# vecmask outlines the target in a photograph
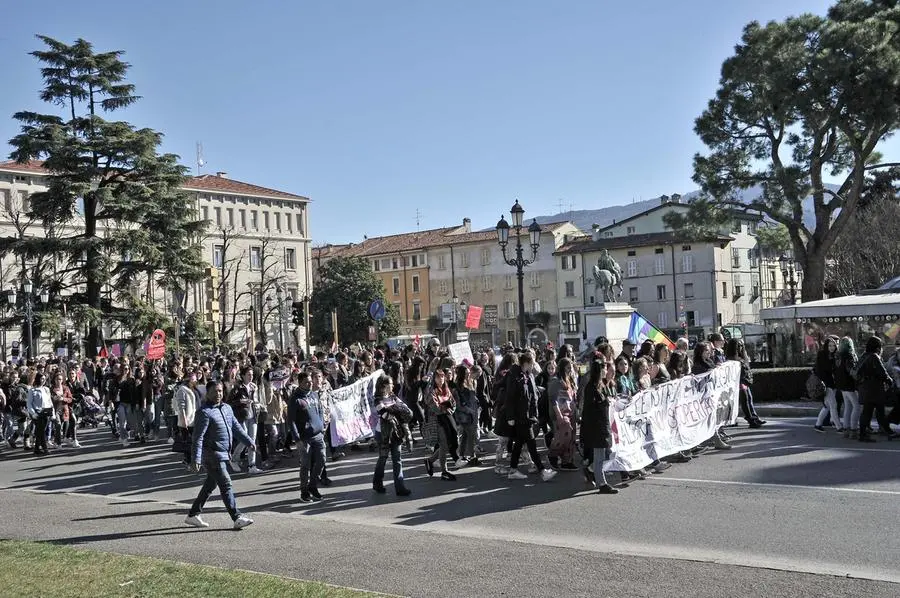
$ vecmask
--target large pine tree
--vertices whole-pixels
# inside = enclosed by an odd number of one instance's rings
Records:
[[[73,301],[90,322],[87,350],[91,355],[99,343],[101,316],[113,317],[131,323],[136,315],[148,323],[146,302],[135,297],[115,308],[101,299],[104,285],[109,284],[118,289],[135,288],[141,274],[148,287],[147,297],[152,299],[154,278],[164,286],[178,287],[199,277],[202,265],[198,234],[202,227],[189,207],[187,195],[180,191],[186,172],[175,154],[160,154],[161,133],[104,117],[139,100],[126,77],[130,65],[122,60],[122,51],[96,53],[90,43],[80,38],[70,45],[45,36],[37,36],[47,48],[31,53],[41,62],[44,85],[40,99],[60,109],[61,115],[24,111],[13,115],[21,124],[21,132],[9,142],[14,149],[10,157],[17,161],[42,160],[50,174],[48,190],[31,196],[31,214],[57,233],[53,236],[0,239],[0,253],[13,252],[18,256],[52,256],[65,267],[57,273],[56,289],[76,288]]]

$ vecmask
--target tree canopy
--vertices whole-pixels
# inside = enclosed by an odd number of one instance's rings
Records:
[[[897,0],[839,0],[824,16],[806,14],[762,25],[755,21],[747,25],[733,56],[723,62],[719,90],[695,123],[695,130],[710,151],[694,157],[694,180],[703,191],[686,216],[667,219],[673,228],[690,228],[700,221],[711,227],[730,218],[734,208],[758,212],[786,228],[795,257],[804,269],[802,297],[805,302],[823,297],[826,257],[858,209],[868,173],[894,164],[879,164],[878,144],[896,131],[900,118],[900,10]],[[811,205],[815,221],[811,227],[803,223],[804,199]],[[825,185],[828,177],[837,178],[836,186]],[[741,197],[745,190],[753,190],[752,198]]]
[[[83,314],[89,324],[89,355],[99,343],[99,325],[101,316],[117,318],[130,327],[134,322],[160,319],[147,317],[147,310],[154,311],[154,284],[175,289],[201,278],[203,265],[198,238],[206,223],[197,220],[181,188],[186,171],[175,155],[158,153],[162,135],[152,129],[136,127],[125,121],[107,120],[102,116],[127,107],[140,99],[126,77],[130,65],[122,60],[122,51],[95,52],[91,44],[80,38],[70,45],[45,36],[38,36],[46,48],[32,53],[41,63],[44,86],[39,97],[60,110],[58,115],[23,110],[14,115],[22,130],[9,142],[13,148],[10,158],[19,162],[39,159],[50,173],[48,190],[31,195],[30,215],[43,224],[46,235],[0,238],[0,251],[31,259],[47,255],[60,265],[49,285],[55,296],[66,289],[74,292],[70,303],[84,308],[72,311]],[[117,306],[102,297],[104,287],[117,290]],[[146,292],[139,291],[139,284],[146,284]],[[23,270],[21,278],[34,276]]]
[[[368,315],[368,306],[376,299],[385,300],[383,283],[372,270],[367,260],[357,257],[336,257],[324,264],[319,271],[320,279],[314,289],[310,303],[310,316],[312,339],[329,343],[332,337],[331,320],[331,312],[337,310],[339,341],[343,344],[368,341],[368,326],[375,324]],[[386,301],[387,315],[379,324],[381,339],[399,334],[400,320],[395,308]]]

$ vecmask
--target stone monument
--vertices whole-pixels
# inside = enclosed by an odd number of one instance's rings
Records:
[[[617,355],[622,349],[622,342],[628,337],[631,318],[634,309],[628,304],[619,302],[623,292],[623,279],[621,267],[604,248],[593,270],[594,294],[594,305],[587,306],[584,312],[587,341],[592,344],[597,337],[606,336]]]

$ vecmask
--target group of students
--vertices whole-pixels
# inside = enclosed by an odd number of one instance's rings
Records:
[[[812,394],[820,394],[824,403],[816,421],[815,430],[824,434],[826,421],[830,420],[837,432],[843,434],[844,438],[868,442],[876,442],[871,424],[874,415],[879,427],[878,432],[890,440],[900,437],[900,433],[893,432],[890,425],[900,423],[900,343],[887,359],[883,359],[884,343],[880,337],[873,336],[868,339],[862,357],[858,356],[852,338],[828,335],[817,354],[813,375]],[[889,415],[885,409],[889,406],[894,406]]]
[[[615,494],[630,481],[665,471],[674,462],[685,462],[712,448],[724,450],[731,448],[724,428],[703,444],[638,471],[626,472],[614,484],[602,468],[612,444],[609,416],[610,402],[690,373],[701,374],[732,358],[741,362],[741,407],[751,428],[763,425],[753,406],[749,362],[740,340],[725,341],[716,335],[689,350],[683,338],[672,351],[667,344],[643,343],[635,355],[635,345],[627,341],[618,357],[605,338],[579,357],[569,344],[545,352],[507,347],[498,355],[491,349],[474,354],[474,363],[455,363],[435,340],[426,347],[314,354],[305,359],[292,353],[242,352],[153,361],[138,357],[100,358],[77,364],[41,360],[7,371],[1,388],[7,398],[5,414],[20,413],[18,430],[5,437],[13,444],[20,437],[39,454],[47,453],[47,438],[76,448],[79,423],[105,424],[124,447],[165,438],[190,470],[206,469],[207,478],[186,522],[203,527],[202,507],[217,485],[237,528],[253,522],[236,508],[230,473],[254,475],[278,466],[282,458],[300,456],[300,502],[322,501],[321,487],[329,487],[328,462],[340,459],[349,448],[378,451],[372,482],[374,492],[385,493],[384,477],[388,459],[392,462],[394,492],[400,497],[412,494],[403,476],[403,456],[424,445],[423,465],[427,474],[452,483],[460,467],[481,467],[486,451],[481,440],[496,439],[494,471],[512,481],[535,474],[550,482],[559,472],[583,472],[586,482],[604,494]],[[352,447],[331,447],[329,393],[381,370],[371,408],[374,437]],[[547,451],[546,463],[536,444],[542,436]],[[25,396],[25,410],[17,407]]]

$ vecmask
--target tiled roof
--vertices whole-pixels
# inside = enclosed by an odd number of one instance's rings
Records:
[[[340,253],[344,257],[356,256],[363,257],[379,255],[387,255],[418,250],[442,244],[455,231],[462,227],[455,226],[379,237],[369,238],[358,244],[353,244],[348,248]]]
[[[183,186],[184,189],[193,190],[210,191],[240,195],[245,195],[284,199],[297,199],[309,201],[307,197],[276,190],[216,175],[207,174],[188,178]]]
[[[553,255],[562,255],[587,253],[604,249],[617,249],[664,245],[673,243],[710,242],[728,242],[734,240],[731,236],[719,235],[702,238],[691,237],[675,232],[652,233],[602,238],[598,240],[594,240],[590,237],[575,240],[563,245]]]
[[[44,162],[39,160],[32,160],[24,163],[20,163],[13,161],[0,162],[0,170],[11,170],[41,174],[48,174],[48,171],[43,167]]]
[[[312,248],[312,259],[321,259],[334,257],[342,254],[342,252],[349,248],[350,244],[329,244]]]
[[[184,190],[207,191],[281,199],[297,199],[309,201],[307,197],[276,190],[216,175],[204,175],[188,177],[183,186]],[[10,170],[43,174],[49,174],[42,161],[35,160],[21,164],[14,161],[0,162],[0,170]]]

